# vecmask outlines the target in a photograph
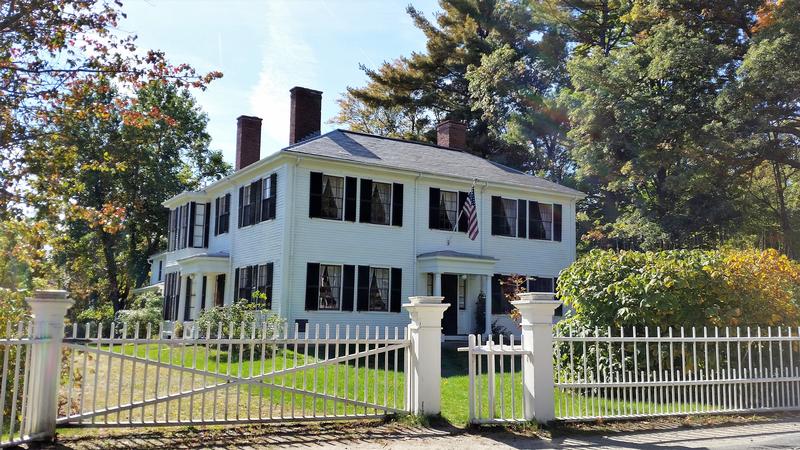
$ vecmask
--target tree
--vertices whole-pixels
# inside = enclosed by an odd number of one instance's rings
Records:
[[[410,140],[428,140],[422,135],[431,129],[430,120],[413,107],[404,108],[399,106],[389,107],[380,107],[372,106],[347,91],[337,100],[339,111],[335,117],[331,119],[329,123],[348,126],[350,130],[364,133]]]
[[[147,273],[147,257],[163,247],[167,216],[161,203],[184,190],[196,190],[204,183],[221,177],[231,171],[219,152],[208,150],[210,138],[206,131],[207,116],[199,110],[189,92],[171,83],[155,81],[143,85],[129,98],[123,95],[107,79],[101,78],[72,86],[78,91],[63,107],[55,108],[51,113],[51,122],[42,138],[28,145],[37,147],[30,153],[69,154],[71,158],[52,158],[30,162],[31,184],[35,191],[48,197],[48,201],[39,205],[46,212],[54,198],[57,204],[72,207],[50,211],[48,220],[60,221],[54,213],[64,214],[65,238],[58,247],[61,260],[69,274],[75,277],[77,292],[83,287],[86,295],[110,300],[116,312],[122,309],[130,290],[143,281]],[[84,114],[89,108],[101,108],[106,115]],[[59,174],[58,178],[46,177],[51,173]],[[96,271],[99,260],[104,270]]]
[[[113,33],[124,15],[121,2],[109,0],[14,0],[0,3],[0,214],[5,218],[21,214],[29,192],[26,188],[26,178],[30,176],[28,163],[51,155],[34,153],[22,144],[39,137],[42,124],[49,122],[49,110],[66,102],[64,95],[74,95],[80,91],[71,88],[100,75],[113,79],[118,87],[135,88],[139,83],[154,79],[168,80],[178,85],[202,88],[221,73],[199,74],[187,64],[171,65],[163,52],[151,51],[140,52],[136,45],[136,36],[130,35],[118,36]],[[105,112],[100,108],[84,110],[88,114],[102,116]]]
[[[388,115],[399,109],[405,117],[413,119],[409,134],[416,139],[435,141],[435,131],[431,126],[445,118],[465,122],[468,126],[468,150],[480,156],[492,158],[520,168],[527,158],[523,147],[503,141],[495,132],[480,106],[473,101],[467,76],[470,66],[479,67],[483,57],[505,46],[519,59],[534,55],[535,43],[532,37],[536,27],[528,9],[523,3],[503,0],[442,0],[440,4],[442,11],[433,22],[411,5],[406,9],[416,25],[427,37],[426,51],[398,58],[375,69],[363,68],[370,81],[363,88],[349,88],[347,97],[355,99],[381,114]],[[338,121],[357,127],[363,123],[361,115],[351,116],[342,109]]]

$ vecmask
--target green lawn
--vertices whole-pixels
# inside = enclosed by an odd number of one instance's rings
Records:
[[[394,372],[395,354],[369,356],[366,368],[364,358],[334,365],[302,370],[268,379],[268,385],[230,387],[129,412],[120,411],[121,420],[164,421],[168,416],[173,421],[188,417],[190,408],[194,417],[238,418],[279,416],[288,417],[293,410],[296,416],[320,414],[354,416],[382,412],[378,409],[332,399],[348,398],[357,402],[376,403],[395,409],[402,409],[405,402],[405,381],[401,352],[396,361],[399,370]],[[228,361],[228,353],[214,348],[170,348],[154,345],[140,346],[114,346],[113,352],[166,362],[181,367],[195,368],[210,375],[193,374],[176,370],[157,369],[151,365],[145,370],[141,361],[137,361],[137,376],[131,376],[133,363],[115,358],[90,359],[86,366],[90,373],[97,366],[97,387],[90,375],[82,385],[83,410],[97,409],[152,397],[156,394],[155,379],[159,380],[158,397],[224,382],[224,375],[248,377],[283,369],[303,366],[306,361],[310,364],[316,361],[315,348],[309,345],[308,356],[303,348],[296,351],[254,351],[251,359],[250,351],[234,349],[237,360]],[[442,417],[456,426],[465,426],[469,417],[469,383],[467,355],[451,349],[442,349]],[[496,413],[505,417],[522,417],[522,378],[519,365],[511,372],[510,359],[505,357],[505,376],[495,375]],[[563,396],[556,390],[556,415],[590,415],[594,410],[584,408],[583,396]],[[650,410],[652,404],[593,398],[590,403],[598,411],[627,408],[629,412]],[[477,380],[482,385],[481,416],[488,417],[487,382],[485,374]],[[339,347],[339,354],[332,344],[328,350],[329,359],[344,354],[344,347]],[[330,396],[286,392],[282,386]],[[106,391],[122,392],[121,399],[106,398]],[[74,362],[76,369],[83,363],[82,354],[76,354]],[[73,398],[73,412],[81,410],[80,402]],[[325,350],[321,345],[318,352],[323,357]],[[512,381],[516,395],[512,400]]]

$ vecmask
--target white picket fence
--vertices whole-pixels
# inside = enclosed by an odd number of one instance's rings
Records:
[[[110,328],[90,324],[74,325],[64,340],[64,347],[69,350],[64,369],[68,375],[62,388],[64,405],[58,419],[59,424],[69,426],[118,426],[243,423],[293,420],[347,419],[381,416],[406,411],[404,386],[406,353],[410,343],[405,329],[362,326],[317,326],[301,333],[298,326],[268,329],[267,324],[254,322],[198,329],[190,325],[179,324],[180,335],[165,339],[163,331],[139,326],[131,330],[112,324]]]
[[[800,328],[717,328],[682,328],[665,330],[644,328],[593,330],[580,332],[568,330],[566,334],[554,336],[555,385],[556,391],[556,417],[567,420],[592,420],[600,418],[625,418],[718,413],[782,411],[800,409]]]
[[[532,352],[524,350],[512,333],[507,336],[499,335],[497,344],[491,339],[483,343],[481,335],[468,335],[468,347],[460,347],[459,352],[468,352],[469,390],[469,415],[473,424],[525,422],[523,389],[524,367],[524,358]]]

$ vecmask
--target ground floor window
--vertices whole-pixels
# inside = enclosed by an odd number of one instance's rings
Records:
[[[466,310],[466,296],[467,276],[460,276],[458,284],[458,297],[457,301],[459,310]]]
[[[370,267],[369,302],[369,311],[388,311],[390,279],[390,268],[382,268]]]
[[[320,267],[319,310],[340,310],[341,288],[341,266],[337,265],[328,265],[322,264]]]

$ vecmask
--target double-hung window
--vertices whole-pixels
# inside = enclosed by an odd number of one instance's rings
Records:
[[[319,284],[319,301],[318,310],[338,310],[342,307],[340,303],[341,295],[342,267],[338,265],[331,265],[321,264],[319,268],[320,277]]]
[[[391,223],[392,198],[392,185],[389,183],[372,182],[371,205],[371,212],[370,223],[388,225]]]
[[[518,202],[514,199],[510,199],[499,197],[492,197],[492,234],[502,236],[517,237]]]
[[[390,268],[384,268],[370,267],[369,295],[368,311],[388,311],[389,304],[390,284]]]
[[[342,220],[343,216],[344,186],[344,178],[322,174],[322,186],[320,210],[320,217],[329,219]]]
[[[452,231],[456,228],[458,215],[458,192],[454,191],[438,190],[432,190],[431,195],[435,197],[431,199],[430,215],[431,214],[430,228],[435,229],[448,230]]]
[[[251,211],[253,207],[252,202],[252,195],[254,195],[251,189],[251,184],[246,184],[248,185],[243,186],[242,193],[242,226],[246,226],[251,225],[251,219],[252,215]]]
[[[215,236],[229,232],[230,204],[230,194],[225,194],[225,195],[218,197],[215,202],[216,209],[215,228]]]
[[[202,203],[195,203],[193,207],[194,211],[192,237],[192,247],[197,248],[203,248],[204,246],[205,226],[206,204]]]
[[[553,240],[553,205],[531,201],[529,205],[530,239]]]
[[[459,310],[466,310],[466,285],[467,281],[466,277],[459,277],[458,283],[457,300]]]

